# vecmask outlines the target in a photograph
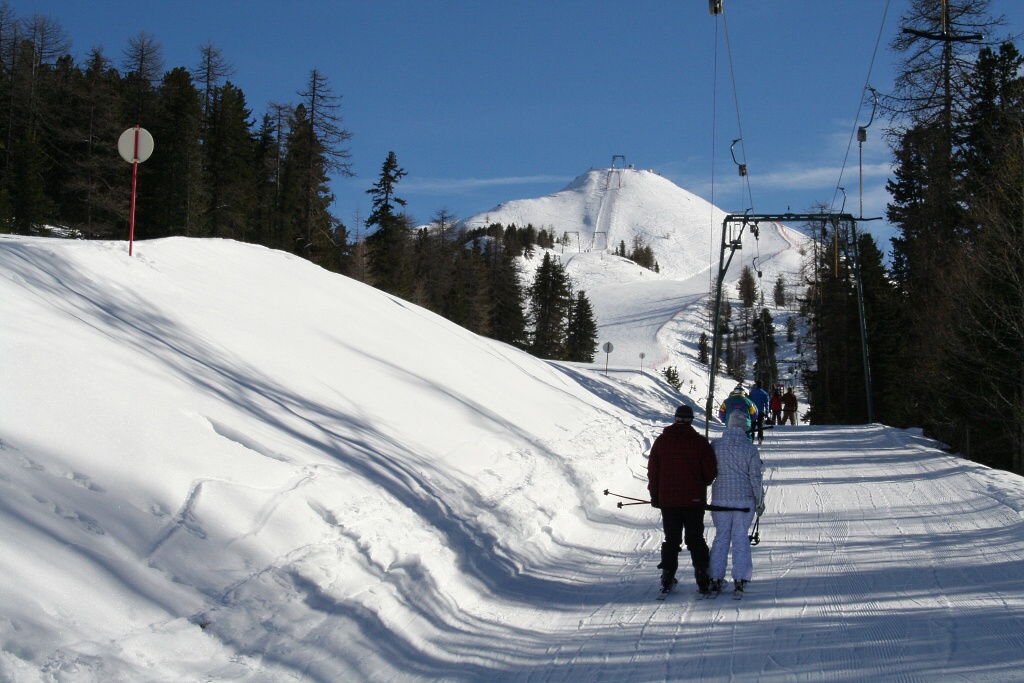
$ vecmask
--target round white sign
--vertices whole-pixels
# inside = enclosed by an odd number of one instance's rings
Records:
[[[126,161],[130,163],[141,163],[148,159],[151,155],[154,149],[154,140],[152,136],[146,129],[133,127],[126,130],[122,133],[118,141],[118,150],[121,157]],[[136,130],[138,134],[138,146],[136,155]]]

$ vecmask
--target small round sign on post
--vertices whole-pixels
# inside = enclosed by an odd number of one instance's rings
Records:
[[[608,357],[614,349],[614,345],[610,342],[606,342],[602,347],[602,348],[606,354],[606,377],[608,374]]]
[[[154,139],[148,131],[137,125],[132,128],[125,130],[118,139],[118,152],[123,159],[132,164],[132,188],[130,210],[129,243],[129,254],[131,257],[133,250],[133,245],[137,183],[137,174],[138,164],[148,159],[154,150]]]
[[[154,140],[152,136],[146,129],[137,126],[124,131],[118,139],[118,150],[120,155],[127,163],[140,163],[145,161],[151,156],[154,149]],[[136,144],[136,133],[139,137]]]

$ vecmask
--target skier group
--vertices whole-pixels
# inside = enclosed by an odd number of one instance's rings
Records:
[[[755,517],[764,513],[764,491],[762,479],[762,460],[753,440],[763,441],[764,414],[769,408],[769,395],[758,381],[749,399],[740,383],[720,406],[719,417],[726,425],[723,436],[710,442],[693,428],[694,411],[685,404],[675,410],[675,421],[658,436],[651,449],[648,464],[650,504],[661,511],[665,538],[661,548],[661,593],[669,593],[677,583],[678,556],[684,542],[689,552],[698,590],[710,598],[722,592],[729,557],[731,551],[734,597],[739,598],[752,577],[753,568],[748,531]],[[710,550],[704,537],[704,512],[710,509],[716,533]],[[711,505],[707,499],[707,488],[711,486]]]

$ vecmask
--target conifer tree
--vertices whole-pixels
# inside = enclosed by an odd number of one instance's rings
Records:
[[[69,171],[60,210],[62,221],[81,230],[86,237],[105,239],[122,236],[128,218],[129,193],[125,191],[130,176],[127,167],[109,141],[117,139],[125,127],[120,119],[119,76],[109,60],[98,47],[89,52],[84,71],[76,81],[73,112],[66,128],[64,146],[69,152],[67,160]]]
[[[158,114],[149,129],[156,140],[160,140],[160,154],[155,154],[147,163],[139,165],[139,185],[135,235],[138,240],[173,235],[202,236],[205,231],[201,221],[205,200],[199,139],[201,112],[201,101],[188,70],[183,67],[178,67],[166,73],[159,89]]]
[[[551,258],[550,253],[546,252],[538,269],[533,283],[529,289],[529,318],[533,328],[531,337],[530,352],[537,357],[557,360],[565,357],[568,316],[571,293],[567,277],[561,263]]]
[[[374,286],[395,295],[406,296],[411,292],[412,283],[407,268],[407,254],[408,232],[406,215],[396,213],[396,206],[405,207],[405,201],[395,195],[395,186],[407,172],[398,165],[396,154],[392,150],[382,165],[378,180],[367,193],[373,198],[372,211],[366,222],[366,226],[376,226],[378,230],[366,238],[366,244],[369,250],[369,267]]]
[[[568,327],[566,345],[566,359],[570,361],[589,363],[593,362],[598,343],[598,328],[591,303],[587,298],[584,291],[580,291],[572,301],[569,311]]]
[[[307,139],[294,142],[306,151],[303,167],[294,166],[292,171],[303,192],[303,205],[300,210],[302,232],[299,238],[302,253],[316,262],[327,267],[336,260],[338,253],[347,253],[347,235],[342,224],[329,213],[329,207],[334,198],[327,184],[332,174],[351,177],[350,151],[346,145],[351,135],[343,126],[340,111],[340,98],[334,94],[325,75],[313,68],[310,73],[305,89],[300,92],[307,117],[299,133],[293,129],[290,141],[300,133]]]
[[[490,333],[490,311],[491,305],[487,277],[482,259],[475,248],[462,248],[455,252],[447,282],[448,286],[443,298],[441,314],[448,319],[469,330],[485,336]]]
[[[229,82],[214,89],[206,121],[206,138],[203,147],[206,162],[205,173],[207,202],[206,231],[210,236],[246,240],[250,240],[257,183],[255,159],[256,151],[251,131],[251,111],[247,108],[243,92]]]
[[[288,105],[272,102],[264,115],[256,140],[255,170],[257,189],[257,198],[254,208],[253,224],[257,242],[271,247],[288,251],[292,251],[292,239],[286,233],[283,210],[283,176],[287,128],[295,110]]]
[[[787,302],[786,298],[785,281],[784,277],[781,273],[777,278],[773,292],[773,298],[776,307],[781,308],[785,307]]]
[[[514,253],[507,248],[502,248],[503,241],[491,240],[485,250],[485,258],[489,265],[489,288],[493,304],[490,310],[490,336],[495,339],[522,348],[527,348],[527,323],[524,308],[524,298]]]
[[[775,336],[773,317],[767,308],[762,308],[761,313],[753,322],[753,348],[755,360],[754,365],[754,376],[756,380],[760,380],[766,386],[774,385],[778,378],[778,363],[776,355],[777,342]]]

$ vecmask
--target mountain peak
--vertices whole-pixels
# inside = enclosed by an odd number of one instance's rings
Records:
[[[486,212],[468,218],[464,224],[471,229],[495,223],[522,226],[529,224],[560,236],[569,235],[567,247],[577,251],[613,251],[622,241],[630,251],[637,241],[652,247],[663,272],[669,275],[687,277],[706,268],[713,234],[717,234],[725,213],[699,197],[652,171],[629,168],[599,168],[583,173],[558,192],[539,198],[514,200],[503,203]]]

